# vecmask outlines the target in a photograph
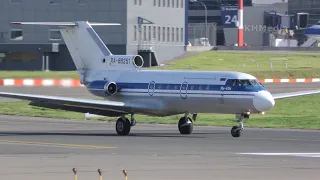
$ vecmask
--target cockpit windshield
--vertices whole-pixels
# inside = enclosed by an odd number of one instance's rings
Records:
[[[227,85],[230,86],[262,86],[257,79],[233,79],[235,80],[230,80]]]

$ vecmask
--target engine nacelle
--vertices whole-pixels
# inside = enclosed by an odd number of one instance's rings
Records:
[[[93,81],[89,83],[88,83],[87,87],[90,92],[96,95],[101,96],[99,95],[106,96],[104,95],[109,96],[115,95],[118,89],[117,84],[115,82],[111,82],[103,80],[96,80],[98,81]]]
[[[107,84],[106,82],[104,88],[105,94],[110,96],[115,94],[117,91],[117,87],[116,83],[112,82],[109,83],[108,81]]]
[[[143,58],[141,56],[137,55],[109,55],[111,56],[106,56],[102,61],[106,63],[107,67],[108,68],[113,69],[117,69],[121,70],[126,69],[135,69],[140,68],[143,66],[144,62]]]

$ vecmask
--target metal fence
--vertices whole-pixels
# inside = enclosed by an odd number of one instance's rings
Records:
[[[188,26],[188,40],[191,44],[191,46],[216,46],[217,32],[217,24],[215,23],[189,23]]]

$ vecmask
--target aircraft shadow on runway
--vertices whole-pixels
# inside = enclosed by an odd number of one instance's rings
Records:
[[[0,136],[91,136],[104,137],[102,136],[109,137],[113,137],[111,136],[118,137],[156,137],[185,138],[207,138],[209,134],[210,135],[217,135],[228,134],[228,132],[205,132],[193,133],[189,135],[182,135],[178,133],[172,133],[158,132],[160,133],[155,132],[151,133],[147,132],[143,133],[144,132],[138,133],[130,133],[129,135],[125,136],[119,136],[118,134],[114,133],[96,133],[78,132],[80,131],[72,132],[73,131],[67,132],[58,132],[60,131],[54,132],[15,132],[11,131],[9,132],[0,132]]]

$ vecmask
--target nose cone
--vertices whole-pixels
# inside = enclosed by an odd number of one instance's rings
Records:
[[[256,109],[257,110],[261,112],[265,112],[272,108],[274,106],[275,102],[271,94],[267,91],[259,91],[255,96],[253,100],[253,104]]]

